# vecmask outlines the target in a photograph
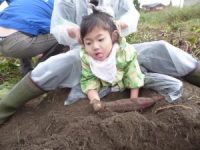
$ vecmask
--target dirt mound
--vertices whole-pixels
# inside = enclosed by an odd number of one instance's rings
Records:
[[[199,149],[200,145],[200,89],[185,82],[184,96],[182,100],[174,104],[170,104],[163,100],[157,103],[149,109],[143,112],[132,112],[120,113],[110,112],[94,113],[86,100],[82,100],[68,107],[63,106],[63,103],[68,91],[66,90],[61,90],[49,93],[46,97],[41,97],[28,103],[23,107],[4,125],[0,127],[0,149],[5,150],[71,150],[155,150],[195,150]],[[103,100],[110,100],[124,98],[128,98],[128,91],[121,93],[112,93]],[[141,93],[142,96],[150,96],[155,95],[155,93],[144,89]]]

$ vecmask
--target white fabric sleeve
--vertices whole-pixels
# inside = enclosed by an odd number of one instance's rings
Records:
[[[128,26],[129,27],[123,30],[122,31],[122,36],[127,36],[127,35],[132,33],[135,32],[136,32],[138,23],[140,16],[139,12],[138,12],[133,3],[131,0],[124,0],[121,7],[127,11],[126,13],[122,15],[119,19],[119,21],[126,23]]]
[[[70,46],[71,45],[75,43],[77,43],[76,39],[69,37],[67,30],[68,29],[75,26],[79,26],[78,25],[70,21],[67,17],[69,17],[70,10],[65,9],[64,7],[67,5],[70,5],[64,0],[55,0],[54,3],[54,7],[51,20],[51,26],[50,33],[52,33],[57,40],[59,44],[68,45]]]

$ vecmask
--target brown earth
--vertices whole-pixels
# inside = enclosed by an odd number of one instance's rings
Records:
[[[198,150],[200,147],[200,88],[186,83],[184,83],[183,99],[173,104],[170,104],[163,100],[158,102],[152,107],[142,112],[130,112],[122,113],[108,112],[94,113],[87,100],[82,100],[72,105],[67,107],[63,105],[64,100],[67,94],[68,90],[64,89],[49,93],[46,97],[41,97],[31,101],[21,108],[17,112],[6,124],[0,127],[0,149],[3,150],[162,150]],[[128,91],[121,93],[112,93],[103,100],[110,100],[124,98],[128,98]],[[155,95],[154,91],[142,90],[141,96],[150,96]]]

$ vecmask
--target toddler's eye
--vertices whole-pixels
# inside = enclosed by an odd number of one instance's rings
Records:
[[[101,42],[104,41],[104,38],[101,38],[97,41]]]
[[[85,42],[85,45],[89,46],[90,44],[91,46],[91,42]]]

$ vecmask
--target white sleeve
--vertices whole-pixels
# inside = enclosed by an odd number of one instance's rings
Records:
[[[69,19],[76,16],[71,16],[70,15],[70,9],[67,9],[67,6],[72,4],[65,0],[55,0],[54,3],[54,7],[51,20],[51,27],[50,31],[54,36],[57,40],[59,44],[67,45],[71,46],[70,45],[77,42],[76,40],[71,38],[68,34],[67,29],[78,25],[74,23]],[[73,15],[73,13],[71,14]]]
[[[131,33],[136,32],[138,23],[140,16],[139,12],[137,10],[134,5],[132,0],[124,0],[122,1],[121,2],[120,6],[121,8],[119,9],[123,9],[120,11],[125,12],[125,13],[120,16],[119,21],[126,23],[128,26],[129,27],[123,30],[122,31],[122,36],[126,36]]]

